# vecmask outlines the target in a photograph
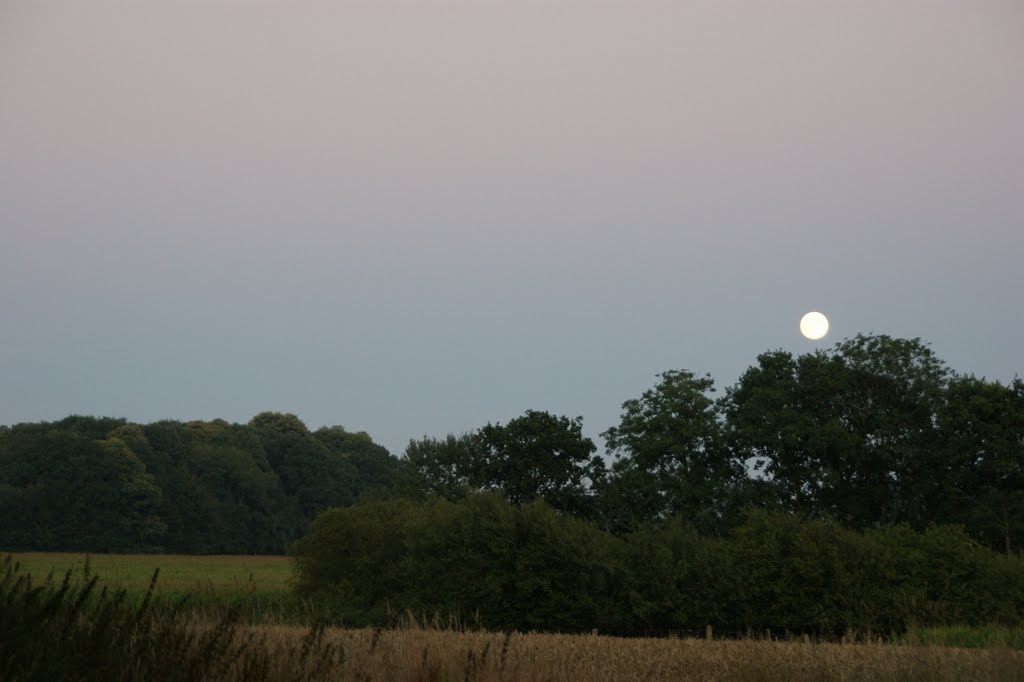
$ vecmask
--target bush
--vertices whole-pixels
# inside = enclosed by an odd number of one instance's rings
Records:
[[[887,634],[904,632],[910,625],[985,624],[1020,625],[1024,616],[1024,559],[997,554],[973,542],[960,527],[933,527],[919,533],[906,526],[860,532],[787,514],[753,511],[732,534],[722,539],[702,536],[681,520],[617,537],[583,521],[560,514],[541,503],[515,507],[495,495],[472,495],[459,502],[392,500],[326,511],[315,520],[308,535],[292,545],[300,594],[321,596],[351,625],[385,625],[392,614],[454,615],[490,628],[635,633],[695,632],[711,623],[719,633],[741,635],[750,630],[837,635],[849,629]]]

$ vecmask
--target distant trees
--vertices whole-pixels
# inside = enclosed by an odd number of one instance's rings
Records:
[[[880,529],[905,523],[920,531],[932,524],[961,524],[974,539],[1008,554],[1020,551],[1024,537],[1024,381],[1007,384],[954,373],[921,340],[859,334],[830,348],[796,356],[783,350],[765,352],[718,398],[712,378],[681,369],[661,373],[654,387],[623,403],[619,422],[605,431],[606,456],[583,434],[582,419],[529,410],[505,423],[490,423],[464,434],[410,441],[403,458],[394,457],[366,434],[332,426],[310,431],[296,415],[264,412],[242,425],[221,420],[132,424],[120,419],[73,416],[57,422],[0,427],[0,549],[84,549],[96,551],[281,552],[325,509],[396,497],[460,501],[478,492],[492,492],[515,506],[541,501],[560,514],[595,522],[603,530],[622,536],[641,528],[683,524],[706,536],[725,537],[754,509],[774,510],[835,522],[854,529]]]
[[[419,440],[411,440],[405,451],[405,461],[409,466],[401,485],[402,492],[411,497],[433,496],[453,501],[462,499],[479,485],[474,470],[476,466],[477,453],[476,438],[474,434],[467,433],[459,435],[450,434],[444,439],[425,437]]]
[[[760,482],[770,493],[773,507],[829,518],[857,528],[884,527],[905,521],[920,529],[931,523],[961,523],[977,538],[1008,553],[1019,548],[1024,512],[1024,394],[1019,378],[1009,386],[970,376],[955,375],[922,341],[860,335],[837,344],[833,349],[795,357],[781,350],[763,354],[727,393],[721,404],[732,450],[762,474]]]
[[[95,439],[84,429],[51,429],[30,425],[6,430],[0,434],[0,541],[6,547],[44,547],[74,550],[124,551],[135,548],[153,548],[165,529],[158,514],[161,498],[161,491],[140,460],[118,437]]]
[[[885,525],[904,520],[925,521],[923,503],[935,478],[934,466],[939,464],[937,423],[950,373],[921,341],[859,336],[838,344],[831,352],[820,351],[795,358],[782,351],[763,354],[728,393],[724,403],[735,451],[756,461],[759,468],[769,477],[781,508],[835,517],[854,526]]]
[[[520,504],[540,499],[556,509],[577,516],[588,517],[593,515],[591,484],[601,481],[604,474],[604,461],[594,455],[596,447],[592,440],[582,435],[582,417],[572,419],[530,409],[522,416],[511,420],[506,424],[488,424],[479,430],[476,439],[480,455],[474,468],[475,476],[482,489],[502,491],[511,503]]]
[[[185,422],[163,421],[141,426],[117,420],[75,416],[55,423],[22,424],[0,430],[0,549],[75,550],[114,552],[164,551],[190,553],[281,553],[288,542],[300,536],[316,514],[331,506],[351,504],[370,489],[388,488],[400,463],[364,434],[352,434],[337,426],[311,433],[294,415],[262,413],[248,425],[230,424],[222,420]]]
[[[594,484],[603,479],[605,471],[603,458],[595,455],[596,447],[592,440],[582,435],[582,418],[569,419],[544,412],[531,410],[505,424],[488,424],[474,432],[439,440],[428,438],[410,442],[406,452],[406,459],[412,467],[413,486],[418,492],[437,495],[452,500],[459,500],[472,491],[500,491],[511,503],[520,504],[542,499],[554,508],[572,515],[589,518],[596,514]]]

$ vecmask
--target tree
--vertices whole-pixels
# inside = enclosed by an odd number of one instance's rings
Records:
[[[412,497],[435,496],[454,501],[464,498],[474,487],[475,479],[472,474],[476,451],[475,434],[468,433],[457,436],[451,433],[443,440],[425,437],[419,440],[411,440],[405,451],[405,461],[408,465],[401,487],[404,494]]]
[[[528,410],[524,415],[510,421],[505,425],[489,423],[480,429],[473,441],[475,447],[474,458],[470,464],[470,480],[485,490],[502,490],[512,504],[521,504],[541,499],[554,508],[581,517],[591,517],[594,512],[592,485],[602,479],[605,473],[604,460],[594,455],[596,447],[592,440],[582,435],[582,416],[571,419],[541,411]]]
[[[321,511],[329,507],[349,505],[356,500],[357,472],[345,458],[331,452],[322,442],[313,436],[302,421],[293,414],[265,412],[254,417],[249,424],[259,437],[271,465],[280,478],[282,489],[292,501],[297,515],[289,529],[289,535],[295,537]]]
[[[0,515],[7,521],[0,525],[0,544],[9,548],[52,550],[143,551],[159,546],[165,527],[158,515],[161,493],[143,464],[120,438],[94,439],[91,431],[55,428],[51,424],[20,425],[9,431],[0,450]]]
[[[644,521],[660,520],[678,515],[706,531],[719,531],[733,509],[743,478],[742,464],[729,450],[722,433],[722,424],[718,406],[709,395],[715,390],[710,376],[699,377],[686,369],[661,373],[659,383],[640,397],[623,403],[620,424],[603,433],[609,451],[617,458],[608,484],[601,491],[607,524],[620,530]]]
[[[603,479],[606,470],[602,458],[595,455],[596,447],[592,440],[582,435],[582,417],[571,419],[540,411],[528,410],[525,414],[503,425],[489,423],[476,431],[457,436],[450,433],[444,440],[428,438],[410,442],[405,452],[409,468],[403,487],[405,493],[413,496],[434,495],[454,501],[462,499],[471,492],[499,491],[513,504],[522,504],[541,499],[557,510],[583,517],[592,517],[596,511],[593,485]]]
[[[831,515],[856,526],[883,526],[906,520],[921,524],[927,523],[933,491],[938,482],[936,471],[941,468],[937,422],[950,372],[920,339],[907,340],[888,337],[859,335],[839,343],[830,352],[820,351],[795,358],[782,350],[759,355],[758,365],[747,370],[722,403],[734,449],[766,474],[784,508],[819,515]]]
[[[395,487],[399,469],[401,465],[398,459],[389,453],[387,449],[373,441],[367,432],[349,432],[341,426],[333,426],[319,428],[313,435],[318,441],[325,445],[332,454],[346,460],[356,473],[354,493],[357,499],[363,495],[371,492],[391,494]]]
[[[944,465],[940,472],[943,482],[934,499],[929,500],[931,507],[943,514],[943,521],[962,523],[987,544],[1009,553],[1020,547],[1024,531],[1024,383],[1017,377],[1009,386],[970,376],[957,376],[949,384],[948,397],[944,404],[939,421],[941,451]]]

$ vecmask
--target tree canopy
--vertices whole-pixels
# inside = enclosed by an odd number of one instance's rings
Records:
[[[953,372],[922,340],[858,334],[829,348],[798,355],[780,349],[766,352],[718,397],[712,377],[679,368],[661,373],[653,387],[623,402],[619,422],[603,431],[605,454],[583,433],[583,420],[530,409],[506,422],[488,423],[470,432],[411,440],[402,458],[393,456],[367,434],[329,425],[312,431],[294,414],[263,412],[242,425],[221,420],[135,424],[116,418],[70,416],[58,422],[0,426],[0,549],[211,552],[283,552],[322,510],[389,498],[463,500],[476,493],[493,492],[515,506],[542,501],[557,513],[595,522],[602,530],[623,536],[642,527],[684,523],[709,536],[725,537],[754,508],[788,512],[864,530],[907,525],[920,531],[932,524],[960,524],[972,538],[1004,553],[1020,552],[1024,535],[1024,383],[1018,378],[1008,384]]]

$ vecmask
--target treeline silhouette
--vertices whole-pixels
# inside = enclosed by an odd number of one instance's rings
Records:
[[[375,490],[389,495],[399,461],[363,433],[351,433],[338,426],[310,431],[294,414],[262,413],[243,426],[219,420],[186,422],[162,421],[144,425],[130,424],[123,419],[72,416],[58,422],[26,424],[0,428],[0,545],[5,550],[207,553],[282,553],[289,542],[300,536],[317,513],[330,506],[349,505]]]
[[[722,395],[716,397],[713,379],[684,370],[665,371],[653,388],[623,404],[620,422],[602,433],[608,457],[598,456],[596,443],[582,435],[582,420],[532,410],[503,424],[488,424],[472,432],[411,441],[402,458],[394,457],[367,435],[332,426],[311,431],[294,415],[264,412],[243,425],[221,421],[129,423],[122,419],[83,417],[0,428],[0,549],[204,553],[280,553],[304,533],[313,519],[325,509],[390,498],[460,501],[478,492],[495,492],[515,506],[541,500],[554,510],[617,536],[679,522],[710,538],[730,536],[754,509],[791,513],[857,530],[893,528],[902,524],[920,532],[935,524],[959,524],[973,540],[1006,554],[1018,553],[1024,530],[1024,383],[1018,377],[1008,384],[953,372],[922,341],[860,334],[826,349],[797,356],[781,350],[766,352]]]

